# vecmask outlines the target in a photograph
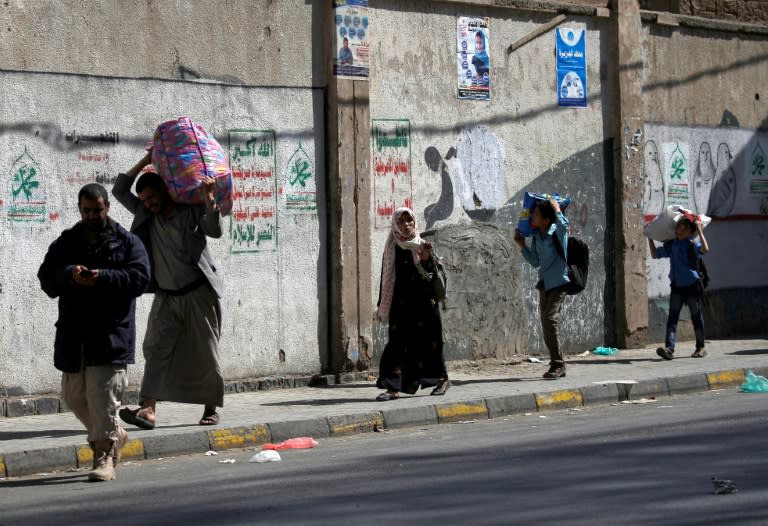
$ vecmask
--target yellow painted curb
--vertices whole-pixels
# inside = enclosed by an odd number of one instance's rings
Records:
[[[82,468],[83,467],[90,467],[93,462],[93,451],[89,445],[79,445],[76,452],[77,460],[77,466]]]
[[[121,461],[130,460],[144,460],[145,456],[143,443],[140,439],[129,439],[126,443],[121,452]],[[78,467],[91,467],[93,460],[93,452],[89,445],[85,444],[78,446],[76,453]]]
[[[0,477],[5,477],[7,476],[6,471],[6,467],[4,461],[4,457],[2,456],[0,456]]]
[[[479,402],[466,402],[451,404],[444,404],[435,406],[439,422],[453,422],[478,418],[488,418],[488,412],[487,407],[483,401]]]
[[[550,393],[536,394],[535,397],[538,409],[540,410],[569,408],[574,407],[578,407],[583,405],[583,398],[581,392],[577,390],[564,390]]]
[[[327,419],[331,436],[335,436],[355,434],[367,432],[373,432],[377,426],[383,427],[383,416],[380,414],[372,414],[368,415],[354,415],[350,417],[330,417]]]
[[[209,439],[212,449],[219,450],[244,447],[268,443],[271,439],[271,434],[266,424],[259,424],[253,426],[222,429],[208,431]]]
[[[130,460],[145,460],[145,452],[142,440],[138,439],[129,439],[126,443],[122,450],[121,455],[121,461]]]
[[[710,389],[715,389],[723,387],[727,387],[741,385],[745,380],[745,373],[741,370],[732,370],[730,371],[724,371],[716,373],[708,373],[707,378]]]

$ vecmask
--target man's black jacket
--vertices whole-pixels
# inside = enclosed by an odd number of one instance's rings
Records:
[[[87,242],[84,224],[80,223],[65,231],[51,244],[38,273],[42,290],[52,298],[59,298],[54,354],[54,367],[65,372],[79,372],[81,366],[134,364],[135,355],[135,298],[143,293],[150,280],[150,265],[146,251],[140,239],[109,218],[106,230],[96,242]],[[72,266],[78,264],[100,271],[95,286],[80,286],[72,280]]]

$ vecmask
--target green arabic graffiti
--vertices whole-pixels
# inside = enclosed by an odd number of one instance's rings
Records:
[[[39,187],[39,182],[35,180],[38,171],[33,167],[27,166],[23,166],[13,175],[13,187],[12,194],[15,199],[22,191],[28,202],[30,200],[35,189]]]
[[[290,185],[293,186],[298,182],[302,187],[306,187],[306,180],[311,177],[310,166],[306,160],[300,159],[294,162],[291,168],[291,172],[295,175],[294,179],[290,181]]]
[[[761,155],[757,155],[753,158],[752,167],[752,176],[763,176],[765,172],[766,168],[765,158]]]
[[[684,162],[682,158],[675,158],[672,163],[672,172],[670,176],[671,179],[682,179],[683,174],[685,173],[685,169]]]

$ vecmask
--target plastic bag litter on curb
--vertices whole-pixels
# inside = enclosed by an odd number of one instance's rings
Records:
[[[294,449],[301,449],[312,448],[318,445],[317,441],[311,437],[294,437],[286,440],[280,443],[276,444],[269,443],[262,445],[262,450],[271,450]]]
[[[276,462],[282,461],[280,455],[277,451],[273,450],[263,450],[252,457],[249,462],[255,463]]]
[[[748,370],[745,381],[741,386],[741,390],[744,392],[768,392],[768,379],[762,376],[755,374],[752,370]]]
[[[611,356],[616,354],[620,351],[616,348],[598,346],[592,350],[592,354]]]

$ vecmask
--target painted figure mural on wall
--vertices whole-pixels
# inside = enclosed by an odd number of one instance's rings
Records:
[[[426,230],[442,224],[455,224],[464,222],[467,217],[473,220],[486,221],[490,220],[501,205],[504,197],[504,152],[502,144],[498,137],[487,127],[478,126],[464,128],[459,136],[456,148],[450,148],[443,157],[435,146],[428,147],[425,152],[425,161],[428,167],[441,176],[441,192],[436,202],[425,207]]]
[[[646,142],[644,149],[644,181],[645,185],[644,200],[644,215],[649,221],[662,212],[664,205],[664,183],[658,149],[655,141],[650,140]]]
[[[732,155],[729,147],[726,143],[721,143],[718,148],[716,169],[708,204],[707,211],[707,215],[718,217],[724,217],[731,214],[734,207],[736,195],[736,175],[731,165]]]
[[[483,126],[465,128],[460,134],[457,146],[457,157],[461,161],[463,177],[459,193],[459,197],[464,209],[471,218],[478,220],[487,220],[491,218],[496,210],[502,203],[504,196],[504,152],[502,142],[491,129]]]
[[[443,157],[434,145],[425,150],[425,161],[430,170],[439,174],[441,179],[441,185],[440,194],[437,201],[428,205],[424,211],[426,230],[446,225],[471,222],[471,220],[464,210],[458,193],[462,190],[463,175],[461,162],[456,158],[456,149],[451,146]]]
[[[646,221],[650,221],[667,206],[674,204],[720,219],[736,216],[744,217],[768,215],[768,169],[765,164],[762,147],[765,135],[747,130],[728,130],[668,127],[656,129],[655,125],[646,125],[646,134],[651,138],[645,143],[644,168],[645,193],[644,198],[644,213]],[[718,144],[716,156],[713,156],[713,144]]]
[[[693,195],[696,213],[705,213],[706,215],[707,211],[715,173],[715,166],[712,157],[711,145],[707,142],[702,142],[699,148],[698,160],[693,177]]]

